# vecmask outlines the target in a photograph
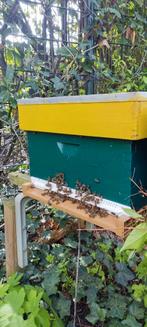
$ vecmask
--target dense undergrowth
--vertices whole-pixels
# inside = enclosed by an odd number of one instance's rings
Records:
[[[124,252],[120,253],[122,242],[112,234],[86,231],[81,231],[80,242],[79,275],[77,286],[76,284],[77,255],[79,243],[79,237],[77,232],[67,236],[59,242],[49,245],[49,229],[52,224],[52,217],[58,223],[63,227],[66,221],[66,216],[53,210],[43,211],[34,209],[28,215],[29,251],[29,265],[24,273],[22,281],[23,285],[30,284],[33,286],[40,286],[44,288],[52,303],[52,305],[63,322],[64,326],[73,327],[75,287],[77,287],[77,299],[76,326],[82,326],[87,327],[94,326],[101,327],[105,326],[114,327],[116,326],[135,327],[147,326],[147,301],[143,299],[142,294],[146,292],[147,288],[147,279],[145,267],[137,268],[142,259],[141,255],[135,254],[130,255],[130,252]],[[3,233],[1,230],[1,266],[4,262]],[[40,231],[41,243],[37,242],[36,231]],[[1,270],[1,277],[3,277],[4,267]],[[44,229],[44,224],[48,224],[48,228]],[[40,214],[43,216],[40,221]]]

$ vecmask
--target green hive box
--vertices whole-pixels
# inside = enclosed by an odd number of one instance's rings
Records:
[[[55,98],[45,99],[40,98],[20,100],[19,105],[19,110],[20,128],[28,131],[28,144],[30,160],[30,171],[31,175],[39,178],[46,179],[53,177],[57,174],[63,172],[66,180],[69,186],[74,188],[77,180],[90,186],[91,190],[107,199],[124,204],[133,206],[137,208],[141,207],[147,201],[139,194],[135,194],[139,191],[131,181],[131,177],[139,186],[141,182],[143,187],[147,189],[147,130],[146,126],[147,116],[147,92],[137,93],[115,94]]]

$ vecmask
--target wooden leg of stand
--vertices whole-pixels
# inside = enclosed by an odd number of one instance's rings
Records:
[[[5,239],[6,259],[6,274],[8,278],[9,276],[17,271],[17,256],[16,237],[16,226],[15,207],[15,199],[13,198],[9,199],[3,199],[4,211],[5,232]]]

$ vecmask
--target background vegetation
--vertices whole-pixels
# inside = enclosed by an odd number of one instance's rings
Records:
[[[1,110],[6,110],[2,103],[8,103],[10,110],[16,107],[16,99],[22,97],[33,96],[52,96],[73,94],[98,93],[124,91],[147,90],[147,66],[146,62],[147,54],[147,7],[146,0],[135,0],[133,1],[123,0],[39,0],[0,0],[0,34],[1,38],[0,45],[0,86]]]
[[[5,169],[17,166],[25,169],[26,152],[23,136],[18,129],[17,112],[17,99],[22,97],[51,96],[130,91],[147,91],[147,5],[146,0],[5,0],[0,0],[0,156],[0,188],[5,181]],[[76,297],[77,304],[76,313],[76,326],[119,327],[147,327],[147,269],[146,232],[140,235],[140,230],[136,231],[140,238],[135,242],[131,254],[127,247],[131,239],[124,246],[125,251],[120,252],[122,242],[111,234],[95,232],[80,232],[79,282],[77,286],[76,279],[77,269],[77,254],[79,247],[79,239],[76,234],[49,245],[49,236],[55,221],[63,227],[68,219],[61,213],[50,209],[34,207],[28,212],[29,252],[29,264],[23,277],[23,283],[32,285],[20,287],[19,282],[20,278],[12,277],[7,283],[0,287],[0,324],[8,327],[16,325],[30,327],[51,326],[56,327],[73,326],[75,311],[75,290],[78,286]],[[3,212],[0,210],[0,277],[4,278],[5,270],[4,264],[5,260]],[[46,302],[42,288],[32,288],[36,285],[45,289],[51,302]],[[14,188],[8,190],[6,186],[5,195],[10,196],[16,192]],[[34,311],[31,309],[34,302]],[[20,302],[16,303],[19,296]]]

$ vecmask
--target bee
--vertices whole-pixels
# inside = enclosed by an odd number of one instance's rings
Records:
[[[64,174],[65,173],[60,173],[58,174],[54,177],[52,178],[52,182],[56,183],[59,187],[59,184],[61,186],[65,185]]]
[[[108,214],[105,210],[98,208],[98,205],[102,199],[102,197],[101,196],[91,192],[90,187],[85,184],[83,184],[78,180],[77,179],[76,186],[76,195],[74,199],[70,199],[72,203],[77,204],[77,209],[85,210],[85,213],[94,218],[97,215],[104,216]],[[48,178],[47,187],[50,188],[46,190],[41,194],[44,195],[49,195],[51,200],[58,204],[62,201],[63,202],[69,199],[69,195],[73,192],[71,190],[67,185],[67,183],[65,183],[64,173],[60,173],[53,177],[52,179]],[[52,189],[50,181],[56,183],[57,187],[57,192],[53,192]],[[79,202],[79,199],[76,198],[81,198]]]
[[[64,187],[63,192],[67,194],[67,195],[71,194],[71,189],[67,187]]]
[[[45,189],[42,193],[41,195],[46,196],[50,194],[50,191],[47,189]]]
[[[51,178],[49,175],[46,186],[50,186]]]

